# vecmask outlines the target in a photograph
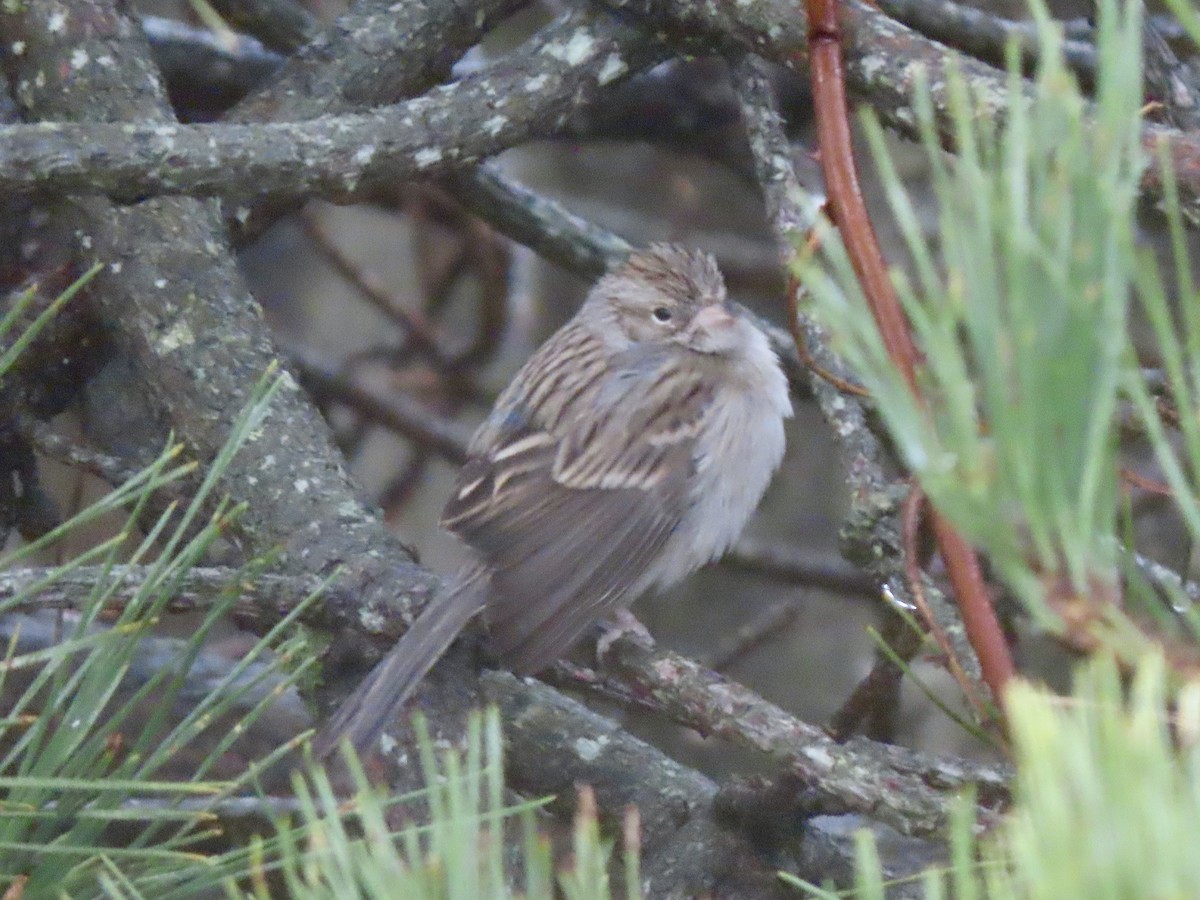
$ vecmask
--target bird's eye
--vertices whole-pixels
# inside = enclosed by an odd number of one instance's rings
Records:
[[[663,305],[654,309],[652,312],[653,317],[660,323],[665,323],[671,320],[672,316],[672,311]]]

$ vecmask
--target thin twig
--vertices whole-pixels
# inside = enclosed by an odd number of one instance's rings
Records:
[[[428,446],[454,463],[466,462],[470,431],[458,422],[444,418],[402,394],[394,394],[386,397],[377,394],[365,386],[344,377],[322,362],[313,354],[296,348],[291,353],[291,358],[303,381],[316,393],[345,404],[360,414],[424,446]]]
[[[949,639],[926,599],[917,540],[920,529],[921,510],[925,503],[925,494],[915,483],[903,506],[902,521],[905,552],[905,563],[913,599],[917,609],[943,655],[949,670],[981,722],[988,719],[988,710],[976,693],[971,679],[967,676],[953,644]]]
[[[911,620],[893,612],[888,616],[879,638],[887,647],[877,647],[873,666],[828,721],[826,730],[832,738],[840,742],[847,740],[866,721],[863,733],[871,739],[895,742],[897,724],[900,718],[900,693],[906,665],[911,661],[925,644],[925,635],[911,624]]]
[[[298,219],[305,233],[321,255],[341,277],[354,287],[371,306],[403,329],[407,337],[437,364],[443,362],[443,355],[432,325],[419,314],[408,310],[392,295],[382,280],[349,258],[310,209],[305,209]]]
[[[789,544],[768,541],[743,536],[722,560],[721,565],[808,587],[818,588],[850,596],[877,598],[879,593],[878,584],[839,556],[806,552]]]
[[[1157,496],[1173,498],[1174,493],[1169,486],[1164,483],[1140,474],[1128,467],[1120,467],[1119,474],[1121,479],[1133,487]]]
[[[725,672],[768,642],[790,629],[799,617],[804,607],[803,597],[774,604],[749,622],[739,626],[732,635],[728,636],[704,658],[706,666],[718,672]]]

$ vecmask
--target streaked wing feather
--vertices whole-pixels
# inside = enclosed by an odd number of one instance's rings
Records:
[[[666,504],[642,490],[567,489],[546,478],[535,514],[524,518],[522,526],[502,548],[493,546],[490,558],[496,565],[485,616],[495,649],[515,671],[535,672],[568,649],[595,620],[635,598],[629,594],[653,563],[678,521],[679,504]]]
[[[614,359],[598,352],[588,336],[566,331],[555,339],[578,357],[574,369],[552,354],[529,362],[503,397],[472,443],[477,455],[461,469],[456,491],[445,509],[443,524],[470,545],[493,572],[492,589],[485,614],[496,650],[517,671],[536,671],[566,650],[595,619],[632,600],[687,507],[694,438],[711,395],[699,372],[676,369],[677,358],[660,352],[623,354]]]
[[[616,360],[613,370],[596,391],[593,406],[610,411],[605,417],[585,416],[562,434],[553,474],[557,481],[570,487],[633,488],[650,489],[678,467],[674,464],[681,447],[690,451],[714,393],[711,384],[697,367],[680,367],[678,358],[657,351],[634,359]],[[683,457],[685,467],[691,457]]]

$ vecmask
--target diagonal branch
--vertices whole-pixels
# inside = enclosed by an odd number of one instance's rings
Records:
[[[626,686],[675,721],[766,754],[780,762],[814,792],[828,812],[863,812],[908,834],[924,835],[944,833],[957,801],[944,792],[974,787],[983,810],[994,810],[1008,802],[1011,773],[1006,766],[970,765],[957,758],[952,763],[899,747],[857,738],[840,745],[819,727],[801,722],[740,684],[708,670],[695,661],[667,651],[648,648],[631,639],[615,643],[617,662]]]

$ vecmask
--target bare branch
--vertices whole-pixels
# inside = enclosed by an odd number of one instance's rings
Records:
[[[1024,68],[1031,70],[1038,60],[1040,49],[1036,30],[1030,27],[1030,23],[1003,19],[978,8],[959,4],[948,0],[881,0],[880,7],[889,15],[926,36],[967,53],[998,68],[1004,68],[1006,48],[1010,42],[1016,41]],[[1086,39],[1067,39],[1062,48],[1066,63],[1080,78],[1085,85],[1095,83],[1096,61],[1094,47]]]
[[[316,193],[335,197],[364,183],[432,177],[472,163],[524,141],[552,133],[564,117],[602,87],[661,60],[664,52],[612,18],[569,14],[537,34],[530,44],[491,68],[413,100],[375,112],[334,116],[292,123],[179,125],[164,122],[144,125],[56,123],[10,126],[0,133],[0,192],[37,188],[63,192],[102,193],[125,201],[158,194],[216,195],[247,198],[268,194],[294,196]],[[82,82],[101,64],[91,61],[78,76]]]
[[[727,567],[762,575],[769,578],[853,596],[874,597],[878,595],[878,585],[856,568],[840,557],[800,550],[790,545],[747,537],[742,537],[721,562]]]
[[[952,139],[949,88],[952,73],[968,81],[978,115],[1001,121],[1005,119],[1007,90],[1004,74],[983,62],[947,52],[944,46],[912,31],[864,0],[844,0],[839,6],[847,87],[857,98],[869,102],[884,123],[906,136],[917,137],[914,99],[922,79],[928,87],[937,122],[948,145]],[[808,65],[807,33],[808,21],[802,1],[790,0],[592,0],[607,7],[628,11],[642,20],[649,29],[666,34],[676,45],[702,52],[716,48],[757,54],[777,63],[801,70]],[[1179,184],[1182,207],[1193,225],[1200,223],[1200,136],[1150,124],[1143,128],[1143,142],[1151,162],[1142,180],[1142,192],[1151,200],[1161,199],[1163,188],[1156,147],[1164,142]]]
[[[955,803],[954,792],[974,785],[982,808],[994,810],[1007,801],[1011,773],[1003,766],[970,765],[958,758],[941,760],[901,748],[856,738],[839,745],[819,727],[802,722],[736,682],[708,670],[693,660],[623,638],[613,644],[613,661],[626,688],[675,722],[762,752],[781,762],[823,799],[825,812],[861,812],[883,821],[905,834],[932,834],[944,831]]]
[[[362,415],[412,440],[418,445],[429,448],[455,463],[466,462],[470,430],[459,422],[444,418],[402,394],[382,396],[334,371],[311,354],[294,349],[290,354],[302,380],[314,394],[346,404]]]
[[[632,248],[623,239],[570,213],[558,204],[529,190],[503,175],[494,164],[486,163],[468,172],[455,174],[446,179],[445,185],[455,199],[471,212],[487,221],[503,234],[586,279],[594,279],[625,257]]]
[[[181,576],[167,605],[169,612],[186,612],[207,609],[236,595],[235,612],[242,619],[252,619],[257,623],[255,630],[264,633],[290,611],[323,588],[326,580],[314,575],[288,575],[273,573],[256,573],[252,579],[242,578],[236,569],[197,566]],[[10,569],[0,572],[0,603],[11,603],[18,595],[31,594],[21,606],[28,609],[81,609],[90,602],[97,583],[120,581],[106,601],[106,608],[121,610],[139,595],[152,572],[143,566],[104,567],[82,566],[66,572],[37,568]],[[313,625],[321,622],[320,604],[315,604],[304,619]],[[326,590],[340,590],[335,581]]]
[[[419,0],[360,0],[312,41],[291,57],[273,79],[229,114],[227,121],[245,123],[257,121],[296,121],[392,104],[423,92],[441,82],[461,55],[500,19],[524,5],[527,0],[474,0],[470,2],[431,2]]]

